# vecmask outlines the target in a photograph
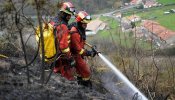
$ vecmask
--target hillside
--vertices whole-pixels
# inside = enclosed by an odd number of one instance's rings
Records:
[[[175,1],[173,0],[158,0],[156,1],[164,5],[169,4],[175,3]]]
[[[84,10],[90,13],[91,14],[96,14],[102,12],[106,12],[110,10],[112,10],[118,8],[122,5],[122,2],[119,0],[106,0],[108,1],[104,0],[66,0],[72,2],[75,6],[77,11],[82,10]],[[52,0],[46,1],[48,0],[43,0],[42,4],[43,3],[45,4],[44,9],[46,9],[50,12],[44,11],[41,12],[44,14],[49,13],[50,15],[55,14],[57,14],[58,7],[56,6],[58,6],[58,2],[61,2],[61,0]],[[35,6],[33,5],[34,3],[34,1],[30,0],[25,3],[29,6],[27,6],[24,8],[22,9],[24,9],[24,13],[27,15],[36,15]],[[13,4],[14,3],[20,7],[21,3],[20,4],[21,0],[13,0]],[[8,2],[3,0],[0,0],[1,4],[0,5],[4,3],[6,3],[6,5],[2,5],[2,7],[4,6],[8,6]]]
[[[36,38],[35,31],[38,20],[36,15],[34,20],[27,15],[35,15],[36,7],[40,17],[42,16],[46,18],[38,19],[44,22],[49,21],[44,15],[53,15],[57,14],[58,10],[56,1],[62,1],[60,0],[40,0],[38,4],[33,0],[0,0],[0,13],[1,11],[0,20],[0,100],[77,100],[143,100],[138,90],[145,95],[148,100],[175,100],[175,71],[174,67],[175,57],[175,44],[174,21],[174,13],[163,13],[174,9],[174,4],[166,5],[167,1],[164,5],[150,6],[138,5],[142,7],[140,8],[131,3],[124,6],[120,7],[121,1],[119,0],[67,0],[74,3],[78,10],[85,10],[92,14],[94,14],[93,19],[97,18],[100,24],[93,24],[96,29],[91,31],[97,32],[93,35],[86,37],[86,42],[99,51],[98,55],[94,57],[86,57],[84,59],[90,67],[91,73],[92,88],[82,86],[77,83],[77,79],[71,81],[64,78],[59,74],[53,73],[52,67],[48,64],[41,61],[38,44],[35,40]],[[153,5],[156,0],[144,0]],[[86,44],[85,48],[89,50],[95,50]],[[102,28],[98,27],[103,23],[104,27]],[[125,2],[129,2],[131,0],[122,0]],[[117,8],[117,10],[110,12],[111,10]],[[122,80],[126,78],[130,82]],[[136,88],[136,89],[132,87],[132,83]],[[150,1],[155,1],[152,3],[148,2]],[[75,19],[70,20],[75,22]],[[172,33],[169,36],[168,33]],[[163,38],[158,36],[164,36]],[[121,72],[123,74],[117,74]]]
[[[26,61],[24,61],[22,56],[15,56],[11,57],[7,58],[0,56],[0,84],[0,99],[3,100],[54,100],[80,100],[101,99],[106,100],[113,99],[113,96],[101,85],[95,81],[93,83],[93,87],[92,89],[78,85],[76,80],[72,81],[69,81],[58,74],[53,73],[47,84],[42,85],[41,82],[42,84],[40,77],[41,74],[40,69],[40,61],[38,57],[33,64],[29,67],[30,71],[30,83],[28,83],[25,68],[19,68],[25,65],[24,62]],[[8,55],[8,53],[13,54],[14,54],[13,52],[9,51],[3,51],[3,53],[0,49],[0,54],[4,54]],[[48,77],[48,76],[51,71],[45,71],[46,79],[47,81]],[[33,56],[32,52],[28,52],[28,57],[33,57]],[[96,75],[93,79],[98,80]],[[15,49],[12,45],[10,49]],[[22,52],[17,52],[19,53],[15,53],[15,55],[16,55]],[[32,51],[35,52],[37,51]]]

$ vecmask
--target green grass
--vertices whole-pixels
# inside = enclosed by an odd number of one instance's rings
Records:
[[[175,0],[157,0],[159,3],[164,4],[168,4],[175,3]]]
[[[115,19],[114,18],[106,17],[102,16],[101,18],[100,16],[100,20],[104,21],[104,22],[108,23],[109,27],[113,28],[112,29],[117,27],[119,25]]]
[[[153,8],[147,11],[136,13],[136,15],[138,15],[143,19],[147,19],[154,20],[158,22],[163,26],[171,30],[175,31],[175,26],[174,28],[175,22],[175,13],[166,14],[165,16],[164,12],[167,11],[169,11],[171,9],[175,9],[175,8],[174,4],[173,6],[165,6],[161,8]]]
[[[109,29],[107,30],[100,31],[101,36],[100,34],[101,37],[106,37],[111,36],[108,34],[114,34],[118,28],[118,24],[119,25],[115,19],[107,17],[102,17],[104,16],[100,17],[100,21],[101,20],[108,24]]]
[[[129,32],[125,33],[121,32],[121,30],[119,28],[119,24],[115,19],[107,17],[102,17],[99,19],[107,23],[109,28],[110,29],[104,30],[99,31],[98,35],[99,33],[98,37],[103,38],[108,38],[110,42],[112,39],[114,43],[115,42],[118,45],[120,45],[127,48],[131,48],[133,47],[135,42],[135,38],[133,38],[131,34],[133,33],[127,33]],[[149,43],[146,42],[141,40],[136,40],[136,45],[140,48],[146,49],[150,49],[151,48]]]
[[[172,30],[175,31],[175,14],[171,14],[167,15],[164,15],[167,17],[163,17],[163,16],[156,20],[159,22],[159,23],[165,27],[167,27],[167,28]]]

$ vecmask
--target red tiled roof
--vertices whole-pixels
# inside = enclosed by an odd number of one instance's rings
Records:
[[[147,20],[143,22],[142,25],[151,32],[158,36],[162,39],[165,40],[169,38],[174,35],[175,35],[175,32],[166,28],[162,26],[158,23],[154,21],[148,20]]]
[[[137,3],[137,0],[131,0],[131,3],[135,3],[133,4]]]
[[[150,1],[146,1],[145,5],[148,6],[153,6],[155,3],[156,2]]]

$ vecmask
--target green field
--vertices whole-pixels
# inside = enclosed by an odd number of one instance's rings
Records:
[[[173,6],[165,6],[161,8],[160,7],[158,8],[151,8],[147,11],[136,13],[136,15],[138,15],[143,19],[145,19],[154,20],[158,22],[163,26],[171,30],[175,31],[175,13],[165,14],[163,13],[170,10],[171,9],[175,9],[175,5],[171,5]]]
[[[103,38],[107,39],[106,38],[110,40],[108,41],[112,41],[114,42],[118,45],[120,45],[127,48],[132,48],[134,45],[136,41],[136,43],[137,47],[146,49],[150,49],[151,48],[150,43],[148,43],[142,40],[138,40],[133,37],[133,33],[127,33],[129,32],[123,33],[121,30],[119,26],[119,24],[115,19],[108,17],[102,17],[99,19],[107,23],[109,28],[109,29],[99,31],[98,39],[99,38]]]
[[[162,4],[170,4],[175,3],[175,0],[158,0],[156,1]]]
[[[175,9],[175,5],[168,5],[170,6],[165,6],[157,7],[146,9],[132,9],[127,12],[123,13],[123,16],[130,16],[134,14],[139,16],[143,19],[152,20],[154,20],[158,22],[163,26],[171,30],[175,31],[175,26],[174,28],[175,22],[175,13],[165,14],[163,13],[169,11],[171,9]]]
[[[117,44],[117,45],[121,45],[128,48],[132,48],[136,44],[137,47],[147,49],[145,50],[150,50],[151,46],[149,45],[152,44],[144,41],[146,39],[137,39],[133,38],[133,33],[127,33],[129,32],[123,33],[119,27],[119,23],[114,19],[109,17],[104,17],[103,15],[100,19],[108,24],[109,29],[108,27],[106,30],[103,30],[99,31],[98,36],[98,37],[103,38],[108,38],[111,42],[111,40]],[[157,21],[158,22],[163,26],[171,30],[175,31],[175,13],[165,14],[163,13],[170,10],[171,9],[175,9],[175,6],[173,5],[170,6],[166,6],[151,8],[145,10],[141,10],[135,9],[135,12],[131,13],[130,11],[128,14],[128,12],[125,14],[130,15],[135,14],[140,16],[142,19],[153,20]],[[136,24],[139,25],[139,23]]]

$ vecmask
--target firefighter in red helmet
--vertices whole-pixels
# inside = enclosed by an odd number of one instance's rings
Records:
[[[65,2],[61,4],[61,7],[59,12],[57,16],[50,21],[50,24],[54,26],[56,29],[56,35],[58,43],[59,44],[57,46],[58,50],[56,50],[65,56],[61,56],[61,58],[57,60],[56,64],[53,70],[55,74],[56,73],[59,73],[57,72],[62,73],[60,74],[70,80],[74,78],[73,77],[71,74],[71,70],[67,70],[65,67],[67,66],[68,68],[69,64],[68,63],[72,64],[69,66],[73,66],[75,61],[72,57],[70,51],[70,34],[68,28],[68,22],[73,14],[74,14],[75,10],[74,6],[72,3],[68,2]]]
[[[91,74],[90,67],[87,65],[85,60],[84,59],[85,56],[89,56],[94,57],[96,54],[97,53],[92,50],[93,51],[89,51],[84,48],[86,40],[86,36],[85,32],[87,25],[91,20],[91,16],[86,12],[84,11],[80,11],[76,16],[76,22],[75,22],[70,25],[71,27],[70,31],[71,33],[71,51],[74,58],[76,62],[75,69],[76,67],[76,71],[78,75],[77,79],[78,83],[78,84],[90,87],[92,86],[90,79]]]

